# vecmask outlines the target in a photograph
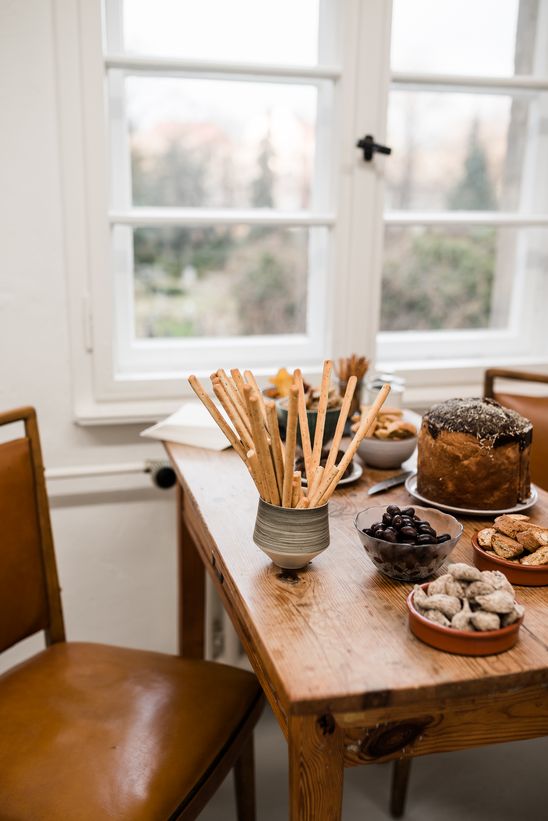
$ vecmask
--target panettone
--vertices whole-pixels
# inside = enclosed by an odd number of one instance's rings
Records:
[[[463,508],[483,510],[501,510],[511,508],[527,499],[530,494],[529,462],[533,427],[530,421],[514,411],[504,408],[492,399],[454,399],[435,405],[424,416],[418,440],[418,461],[417,490],[424,497],[435,502]]]

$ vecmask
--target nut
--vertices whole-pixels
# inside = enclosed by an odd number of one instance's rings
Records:
[[[512,594],[506,591],[498,590],[490,594],[477,596],[476,601],[484,611],[501,614],[511,613],[514,608],[514,599]]]
[[[456,579],[468,582],[479,580],[481,577],[480,571],[475,567],[462,563],[449,564],[448,573],[452,575]]]
[[[474,627],[479,631],[485,631],[500,629],[500,618],[496,613],[479,611],[472,614],[471,621]]]

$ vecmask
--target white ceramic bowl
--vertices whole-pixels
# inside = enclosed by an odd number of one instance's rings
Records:
[[[406,439],[394,440],[383,440],[370,437],[363,440],[358,449],[358,454],[368,466],[380,469],[388,469],[397,468],[412,455],[417,444],[417,435]],[[417,415],[404,410],[402,419],[417,426]]]

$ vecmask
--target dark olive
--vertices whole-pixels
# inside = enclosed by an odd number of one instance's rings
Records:
[[[382,517],[382,522],[386,525],[391,525],[392,523],[392,516],[387,512],[385,512]]]
[[[382,534],[382,539],[388,542],[392,543],[396,543],[397,539],[397,535],[395,531],[391,528],[387,528]]]
[[[407,516],[413,517],[415,514],[415,509],[412,507],[406,507],[401,510],[401,514]]]
[[[397,514],[393,516],[392,522],[392,526],[397,529],[401,528],[403,525],[403,520],[401,516],[402,515]]]
[[[396,505],[390,505],[386,507],[386,512],[392,516],[394,516],[400,514],[400,508]]]
[[[416,527],[416,523],[409,517],[405,516],[402,515],[402,525],[405,526],[412,527]]]
[[[372,524],[370,529],[374,531],[379,530],[377,529],[382,529],[384,526],[382,522],[377,522],[373,524]]]
[[[418,525],[416,530],[420,533],[418,534],[425,533],[435,536],[437,535],[435,530],[429,525],[428,525],[422,524],[424,525]]]
[[[445,533],[438,536],[437,537],[437,543],[441,543],[447,541],[451,539],[451,535],[447,533]]]
[[[365,528],[361,531],[365,534],[371,537],[374,536],[374,531],[370,528]]]
[[[430,534],[423,533],[418,535],[417,540],[417,544],[420,545],[432,544],[435,543],[435,538]]]
[[[406,540],[410,540],[414,541],[417,537],[417,531],[413,527],[405,526],[399,530],[400,535],[406,539]]]

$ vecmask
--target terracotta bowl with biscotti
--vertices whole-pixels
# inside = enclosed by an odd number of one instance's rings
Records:
[[[498,570],[504,573],[511,583],[526,586],[548,586],[548,527],[529,522],[529,517],[525,515],[510,514],[498,516],[490,526],[476,532],[472,538],[475,565],[481,570]]]
[[[482,632],[471,632],[443,626],[430,621],[418,612],[414,604],[414,591],[411,591],[407,598],[410,631],[422,642],[442,651],[457,655],[476,656],[494,655],[511,649],[517,641],[520,627],[523,621],[523,616],[513,623],[499,629]],[[423,590],[428,591],[429,582],[420,586]]]

